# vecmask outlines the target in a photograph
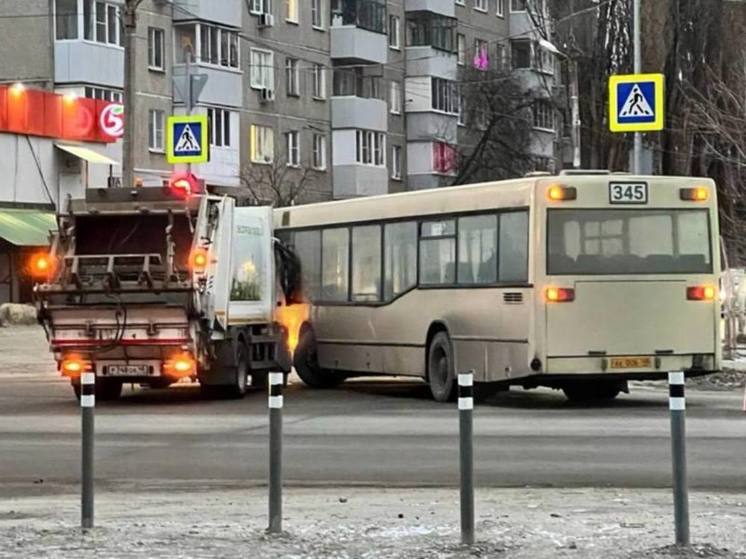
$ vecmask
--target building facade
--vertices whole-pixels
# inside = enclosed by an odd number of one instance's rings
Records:
[[[191,167],[208,184],[245,189],[259,202],[287,204],[372,195],[452,184],[454,174],[452,148],[472,142],[479,131],[460,114],[460,68],[473,65],[500,65],[511,69],[539,99],[547,97],[544,108],[534,109],[531,151],[539,169],[554,170],[558,145],[556,117],[550,98],[555,85],[553,52],[545,48],[548,16],[542,0],[144,0],[137,9],[135,113],[124,117],[135,129],[135,174],[144,186],[161,186],[176,169],[166,162],[166,122],[169,115],[206,114],[209,122],[210,162]],[[121,23],[123,0],[5,0],[0,8],[0,85],[17,83],[67,96],[121,102],[123,97],[124,32]],[[16,155],[5,175],[15,177],[0,187],[0,206],[59,209],[66,195],[81,195],[85,187],[115,186],[121,173],[119,165],[102,165],[56,149],[54,141],[0,133],[0,151]],[[120,143],[88,146],[108,161],[121,162]],[[194,83],[189,107],[188,75]]]

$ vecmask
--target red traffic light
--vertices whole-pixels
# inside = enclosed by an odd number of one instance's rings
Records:
[[[200,194],[204,192],[203,181],[201,180],[191,173],[183,172],[185,173],[177,173],[171,176],[168,185],[172,192],[185,199],[191,196]]]

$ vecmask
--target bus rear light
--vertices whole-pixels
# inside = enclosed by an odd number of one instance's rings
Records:
[[[571,302],[575,300],[575,290],[571,288],[549,287],[544,291],[546,301],[551,303],[556,302]]]
[[[548,188],[547,192],[547,196],[550,201],[568,201],[577,199],[577,189],[574,187],[567,187],[560,185],[553,185]]]
[[[705,285],[701,286],[687,287],[687,299],[697,301],[714,301],[717,295],[717,291],[715,287],[711,285]]]
[[[709,199],[709,189],[706,187],[697,187],[693,188],[684,188],[680,189],[680,199],[684,201],[689,201],[704,202]]]

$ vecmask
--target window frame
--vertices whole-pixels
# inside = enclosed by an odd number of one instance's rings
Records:
[[[250,161],[254,164],[268,165],[273,163],[275,158],[274,133],[274,127],[260,124],[252,123],[250,126]],[[267,131],[271,131],[268,145],[271,145],[271,155],[269,158],[261,159],[256,158],[257,153],[257,148],[261,142],[261,147],[266,147],[264,142],[267,138],[264,137]],[[266,155],[262,150],[262,155]]]
[[[389,32],[388,42],[389,48],[397,51],[401,50],[401,16],[394,14],[388,14],[389,24],[388,34]],[[391,32],[393,28],[394,33]]]
[[[285,62],[286,97],[301,97],[300,88],[300,59],[291,57],[286,57]]]
[[[285,21],[290,24],[299,25],[300,23],[300,13],[299,0],[285,0]],[[290,12],[292,7],[294,7],[294,14]]]
[[[327,171],[327,159],[326,134],[314,133],[313,135],[312,158],[311,167],[317,171]],[[317,154],[321,165],[316,166],[317,160]]]
[[[286,166],[292,168],[300,168],[301,164],[301,140],[299,130],[290,130],[285,133],[286,155]]]
[[[319,63],[313,63],[311,72],[312,76],[312,98],[317,101],[325,101],[327,98],[325,69],[323,64]]]
[[[148,150],[150,153],[163,154],[165,153],[165,111],[161,109],[154,109],[150,108],[148,112]],[[158,137],[159,126],[160,124],[160,146],[158,146],[156,141]]]
[[[165,61],[166,57],[165,50],[165,29],[152,26],[148,28],[148,70],[156,72],[165,72]],[[160,50],[160,65],[157,64],[158,55],[157,51],[158,47]]]
[[[251,89],[260,90],[266,89],[274,91],[275,87],[274,64],[274,51],[266,49],[251,47],[249,56],[250,60],[250,70],[249,81]],[[265,57],[269,57],[269,63],[255,63],[255,55]],[[254,80],[258,75],[261,79],[261,83]],[[264,84],[265,78],[271,83]]]
[[[323,0],[311,0],[311,21],[312,29],[319,31],[325,31],[324,18],[324,4]]]
[[[506,17],[505,16],[505,0],[496,0],[496,16],[502,18]]]
[[[473,9],[480,12],[484,13],[488,13],[489,4],[488,0],[474,0],[474,4]]]

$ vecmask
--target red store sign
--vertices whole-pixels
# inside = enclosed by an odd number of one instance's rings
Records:
[[[120,105],[101,100],[67,96],[36,89],[29,89],[17,86],[0,86],[0,132],[4,132],[76,141],[112,143],[121,137],[124,128],[123,109]]]

